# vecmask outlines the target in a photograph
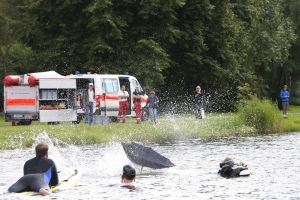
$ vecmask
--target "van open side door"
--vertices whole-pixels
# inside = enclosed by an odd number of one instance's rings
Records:
[[[109,116],[117,116],[118,114],[119,106],[119,102],[118,91],[120,90],[119,81],[117,78],[104,78],[102,83],[102,87],[103,95],[101,99],[101,104],[100,102],[101,109],[104,113],[104,115]]]
[[[131,115],[131,111],[133,107],[132,106],[132,94],[133,90],[131,89],[131,85],[130,81],[128,77],[119,77],[120,87],[123,85],[125,85],[125,91],[127,91],[129,95],[129,97],[127,101],[128,101],[128,106],[127,115]]]

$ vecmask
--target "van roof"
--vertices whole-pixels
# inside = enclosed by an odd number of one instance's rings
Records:
[[[72,75],[67,75],[67,77],[78,78],[82,78],[80,77],[85,78],[83,77],[89,78],[93,78],[98,77],[103,78],[107,77],[106,78],[124,77],[134,77],[130,75],[114,74],[76,74],[78,75],[70,74]]]

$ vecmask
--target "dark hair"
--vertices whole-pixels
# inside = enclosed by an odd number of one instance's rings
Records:
[[[37,157],[38,156],[45,156],[48,151],[49,147],[48,144],[44,143],[46,142],[41,142],[43,143],[39,143],[35,148]]]
[[[123,168],[123,173],[122,177],[124,177],[129,180],[133,180],[135,178],[136,174],[136,172],[134,168],[130,165],[125,165]]]

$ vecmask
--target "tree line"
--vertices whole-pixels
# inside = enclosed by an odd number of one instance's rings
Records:
[[[240,88],[249,85],[248,91],[255,93],[260,97],[277,100],[279,92],[283,84],[287,84],[293,96],[299,94],[300,78],[300,42],[299,38],[300,30],[300,0],[146,0],[28,0],[0,0],[0,59],[1,81],[5,75],[54,70],[63,75],[70,74],[77,70],[82,73],[91,72],[116,74],[122,74],[126,71],[138,78],[142,86],[149,91],[154,89],[164,102],[187,103],[192,102],[191,95],[198,84],[210,95],[211,109],[217,111],[235,110],[234,102],[237,98]]]

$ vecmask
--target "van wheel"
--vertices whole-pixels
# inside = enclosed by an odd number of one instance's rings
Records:
[[[58,122],[48,122],[48,125],[57,125],[61,123],[57,121]]]
[[[147,121],[149,116],[149,112],[148,108],[144,108],[146,107],[142,108],[141,119],[141,121]]]
[[[117,117],[108,117],[110,118],[110,122],[116,122],[117,121]]]
[[[73,124],[79,124],[81,121],[83,117],[79,115],[77,115],[77,120],[76,121],[72,121]]]
[[[32,120],[22,120],[20,121],[15,123],[15,125],[31,125]]]

